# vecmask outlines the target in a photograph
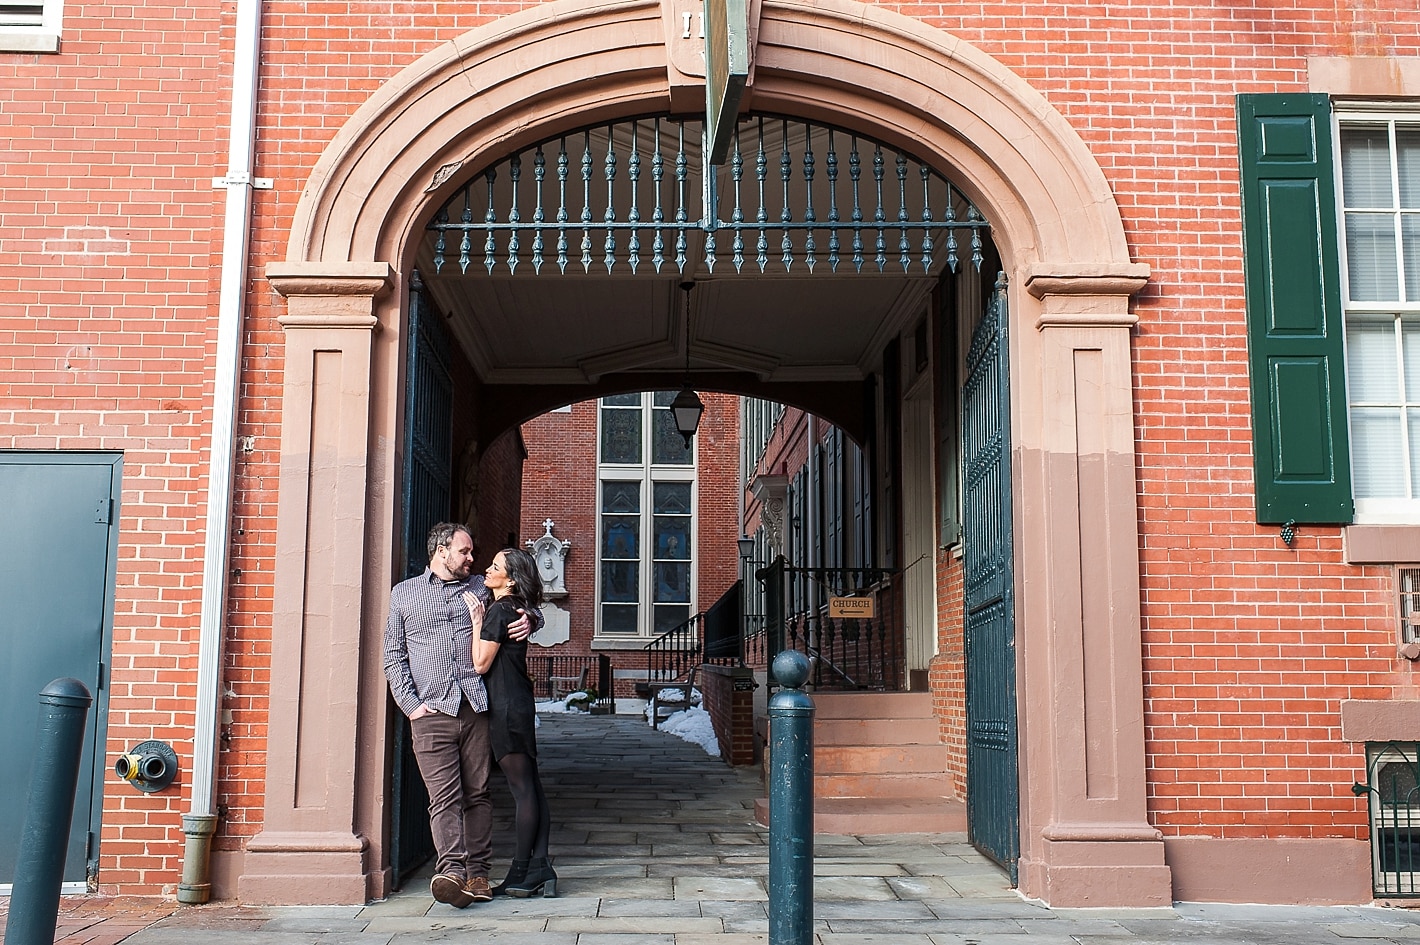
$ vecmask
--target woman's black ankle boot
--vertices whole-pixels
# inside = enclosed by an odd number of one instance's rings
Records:
[[[527,875],[529,864],[529,860],[512,860],[509,869],[502,882],[491,890],[494,896],[506,895],[508,886],[521,883]]]
[[[557,896],[557,877],[547,858],[537,858],[530,861],[527,865],[526,873],[521,880],[515,883],[510,882],[503,884],[503,894],[518,898],[526,898],[540,893],[544,898],[553,898]]]

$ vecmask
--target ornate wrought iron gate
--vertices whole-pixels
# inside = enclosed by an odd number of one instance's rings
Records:
[[[428,562],[425,539],[430,527],[448,517],[451,503],[452,425],[452,383],[448,366],[448,337],[438,315],[431,309],[416,271],[411,284],[406,392],[403,512],[403,553],[406,577],[421,573]],[[394,887],[399,888],[406,877],[434,853],[428,818],[428,796],[414,756],[409,721],[397,708],[392,708],[395,719],[393,748],[391,858]]]
[[[967,797],[969,837],[977,847],[1009,870],[1013,884],[1016,880],[1019,839],[1013,573],[1006,290],[1003,277],[998,277],[997,286],[971,344],[963,393],[963,463],[967,744]]]

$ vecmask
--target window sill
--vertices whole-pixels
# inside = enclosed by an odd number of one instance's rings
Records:
[[[58,33],[34,31],[20,32],[9,32],[0,26],[0,53],[7,52],[54,53],[59,51],[60,37]]]
[[[1371,564],[1409,564],[1420,563],[1420,524],[1390,525],[1378,525],[1369,524],[1346,526],[1342,528],[1345,563],[1356,565]]]
[[[590,649],[595,650],[636,651],[643,650],[647,644],[651,642],[650,638],[640,637],[597,636],[593,638],[590,644]]]
[[[1355,742],[1412,741],[1420,740],[1420,700],[1353,700],[1347,699],[1340,702],[1341,737],[1344,741]]]

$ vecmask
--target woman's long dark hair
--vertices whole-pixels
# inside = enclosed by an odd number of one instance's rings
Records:
[[[539,608],[543,601],[543,586],[537,566],[531,555],[521,549],[513,548],[504,548],[499,552],[505,558],[505,571],[508,578],[513,583],[512,594],[522,600],[526,608]]]

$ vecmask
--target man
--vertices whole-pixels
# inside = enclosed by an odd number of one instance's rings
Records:
[[[384,668],[394,700],[411,721],[414,752],[430,797],[429,814],[438,861],[430,892],[437,901],[460,907],[492,899],[488,878],[492,853],[492,804],[488,784],[491,758],[486,691],[472,661],[472,617],[464,595],[470,591],[486,601],[489,597],[481,574],[473,574],[474,542],[465,525],[440,522],[428,536],[429,567],[420,575],[401,582],[392,590],[384,643]],[[517,639],[525,639],[533,630],[527,613],[509,629]]]

